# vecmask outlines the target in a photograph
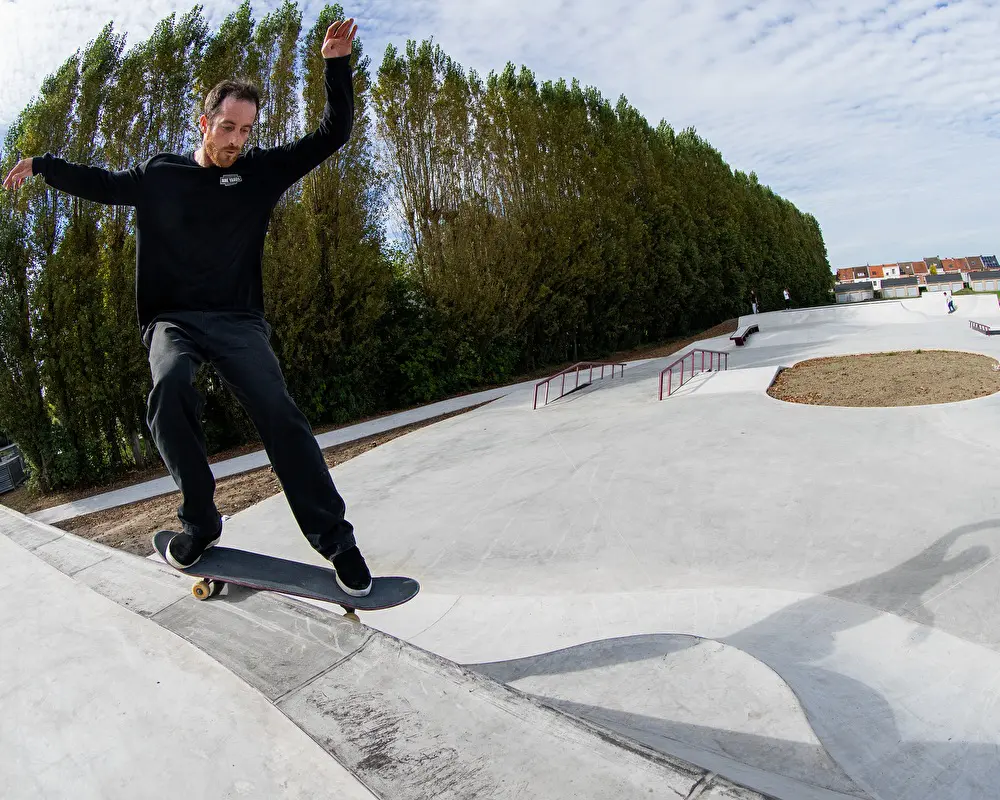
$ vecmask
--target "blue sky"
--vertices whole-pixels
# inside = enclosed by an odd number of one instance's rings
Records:
[[[1000,252],[1000,0],[697,0],[371,0],[344,7],[359,20],[359,33],[376,68],[387,44],[431,37],[463,65],[485,74],[511,61],[529,66],[540,79],[576,77],[614,101],[622,93],[654,124],[664,118],[677,129],[692,125],[736,168],[757,173],[760,180],[820,220],[833,267],[924,258],[989,254]],[[0,76],[0,137],[49,72],[93,38],[109,20],[133,44],[146,38],[160,18],[189,11],[196,3],[171,0],[0,0]],[[239,2],[202,0],[205,16],[214,28]],[[324,2],[299,0],[305,26],[314,22]],[[278,0],[259,0],[252,5],[258,19],[281,4]]]

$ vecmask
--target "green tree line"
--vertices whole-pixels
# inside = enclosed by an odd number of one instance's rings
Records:
[[[286,193],[272,215],[263,261],[267,314],[291,394],[314,425],[342,422],[510,379],[528,370],[602,355],[700,330],[747,310],[749,292],[755,288],[765,309],[779,306],[784,285],[801,305],[828,301],[832,278],[819,223],[749,175],[731,169],[715,149],[692,129],[676,132],[664,121],[653,127],[623,96],[614,104],[576,81],[538,82],[530,70],[510,65],[484,78],[458,64],[430,41],[388,48],[375,74],[359,40],[354,53],[356,116],[351,142]],[[54,190],[38,178],[0,196],[0,429],[23,449],[41,490],[98,482],[159,461],[144,422],[150,377],[134,309],[135,211],[85,201]],[[339,5],[326,6],[308,29],[296,2],[288,1],[258,21],[246,1],[212,32],[199,7],[161,20],[149,38],[129,49],[111,24],[48,77],[11,126],[0,151],[3,175],[21,158],[46,153],[113,170],[128,168],[160,151],[178,152],[201,144],[197,121],[204,96],[220,79],[252,79],[262,90],[262,107],[249,146],[274,147],[316,128],[325,102],[320,45],[327,27],[344,13]],[[209,366],[199,372],[208,444],[212,452],[254,439],[249,420]]]

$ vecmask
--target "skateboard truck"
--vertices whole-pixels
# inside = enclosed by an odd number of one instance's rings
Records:
[[[193,585],[191,590],[194,597],[199,600],[206,600],[220,594],[226,586],[226,582],[221,580],[209,579],[202,578]],[[345,612],[343,616],[347,619],[354,622],[361,622],[356,609],[350,606],[341,604]]]

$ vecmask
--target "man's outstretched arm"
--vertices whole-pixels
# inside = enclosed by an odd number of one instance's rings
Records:
[[[352,18],[344,22],[336,22],[328,28],[322,49],[325,61],[324,75],[326,102],[321,120],[316,130],[288,144],[263,150],[258,157],[266,163],[266,169],[279,191],[283,192],[342,147],[349,139],[353,125],[354,107],[354,89],[350,59],[353,41],[357,31]]]
[[[137,167],[121,171],[112,171],[66,161],[47,152],[44,156],[21,159],[2,182],[5,189],[17,189],[29,177],[36,174],[42,175],[47,185],[81,198],[109,205],[137,206],[143,167]]]

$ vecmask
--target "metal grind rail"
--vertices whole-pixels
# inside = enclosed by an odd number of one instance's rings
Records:
[[[537,409],[539,388],[545,385],[545,397],[543,406],[549,402],[549,388],[552,382],[561,377],[562,381],[559,395],[552,400],[558,399],[566,394],[566,376],[575,373],[575,384],[569,391],[574,391],[580,387],[579,377],[582,370],[589,370],[589,377],[586,385],[593,382],[595,368],[600,367],[600,379],[604,378],[606,368],[610,368],[612,380],[614,378],[616,368],[620,366],[623,379],[625,363],[599,362],[580,362],[536,384],[534,392],[534,398],[533,409]]]
[[[1000,334],[1000,329],[990,325],[971,320],[969,322],[970,327],[988,336],[993,335]]]
[[[728,353],[701,349],[694,349],[670,365],[660,373],[659,386],[659,401],[664,398],[664,377],[667,377],[667,397],[671,394],[673,389],[672,382],[674,369],[680,365],[680,380],[678,390],[685,382],[685,369],[686,363],[690,358],[691,362],[687,380],[692,379],[697,372],[706,372],[706,356],[708,356],[708,372],[716,371],[716,357],[718,357],[718,370],[728,370]],[[699,354],[700,356],[700,369],[696,369]]]

